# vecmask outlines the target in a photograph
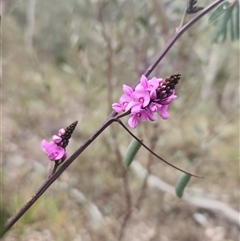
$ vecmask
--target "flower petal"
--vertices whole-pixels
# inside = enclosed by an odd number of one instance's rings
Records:
[[[142,75],[140,79],[140,82],[144,89],[147,90],[147,89],[149,85],[148,84],[148,80],[146,76]]]
[[[48,142],[44,139],[43,141],[42,139],[41,146],[42,150],[46,152],[48,146]]]
[[[120,101],[120,105],[121,104],[125,106],[127,106],[123,104],[125,103],[128,103],[134,100],[129,96],[130,95],[124,94],[120,97],[119,103]]]
[[[124,84],[123,87],[123,91],[126,95],[131,96],[133,92],[133,89],[129,86]]]
[[[42,148],[45,153],[46,153],[50,160],[54,161],[59,160],[66,155],[66,151],[63,147],[59,146],[55,143],[53,141],[49,142],[45,141],[47,140],[42,140],[41,145]]]
[[[62,128],[58,131],[58,136],[60,136],[64,135],[66,131],[64,130],[66,129]]]
[[[131,111],[131,113],[135,113],[133,114],[139,113],[142,109],[142,103],[138,102],[132,102]]]
[[[156,118],[153,113],[152,111],[148,110],[147,111],[147,116],[150,121],[155,121],[156,119]]]
[[[60,160],[65,154],[65,149],[59,146],[56,146],[54,149],[54,151],[56,155],[54,160]]]
[[[177,98],[177,94],[176,96],[174,93],[165,100],[160,103],[163,105],[168,105],[172,102],[171,101]]]
[[[150,100],[150,97],[149,92],[144,98],[143,107],[145,107],[149,104]]]
[[[52,140],[57,144],[61,142],[62,140],[62,138],[56,135],[53,135]]]
[[[160,80],[161,80],[163,79],[158,79],[155,77],[153,77],[153,78],[149,80],[148,84],[149,88],[148,86],[149,89],[147,90],[156,90],[159,86]]]
[[[128,121],[129,126],[134,129],[135,128],[137,127],[138,123],[137,114],[136,116],[135,114],[131,116]]]
[[[140,110],[142,111],[138,114],[140,114],[139,119],[143,122],[145,122],[147,120],[148,114],[147,116],[147,111],[145,110]]]
[[[113,103],[112,105],[112,109],[116,112],[118,113],[124,110],[122,105],[118,103]]]
[[[143,107],[145,107],[149,104],[150,100],[150,96],[148,91],[143,91],[137,90],[139,91],[135,91],[133,94],[133,98],[138,102],[142,103]]]
[[[168,105],[163,105],[157,112],[161,117],[163,119],[168,119],[169,117],[169,115],[167,111],[168,107]]]
[[[143,86],[142,87],[141,83],[140,83],[136,86],[135,91],[141,91],[145,90]]]

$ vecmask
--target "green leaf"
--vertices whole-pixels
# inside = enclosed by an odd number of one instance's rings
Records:
[[[210,23],[211,23],[217,19],[224,13],[228,10],[229,7],[231,7],[231,4],[227,1],[225,2],[222,3],[224,4],[219,5],[211,15],[208,21]]]
[[[127,166],[129,166],[132,162],[135,156],[139,150],[141,146],[141,145],[138,141],[134,139],[129,145],[126,151],[124,158],[124,164]]]
[[[191,176],[187,174],[186,175],[185,173],[181,175],[178,180],[175,187],[175,191],[176,195],[180,198],[183,196],[184,190],[186,186],[190,180]]]
[[[212,41],[216,43],[217,42],[218,42],[219,37],[222,36],[222,38],[221,42],[224,42],[226,40],[227,34],[227,24],[230,19],[232,16],[232,12],[236,4],[234,4],[227,8],[227,9],[224,13],[222,17],[217,21],[217,23],[213,37],[213,39]]]

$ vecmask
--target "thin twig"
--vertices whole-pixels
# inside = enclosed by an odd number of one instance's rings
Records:
[[[143,143],[141,139],[140,139],[136,136],[123,124],[121,120],[117,119],[114,119],[114,121],[118,122],[131,136],[135,139],[146,149],[153,155],[168,165],[184,173],[194,177],[200,178],[204,178],[203,176],[199,176],[195,174],[193,174],[182,169],[177,167],[177,166],[174,165],[164,159],[154,152],[147,146]]]
[[[6,233],[20,218],[39,198],[51,185],[68,167],[97,137],[109,126],[114,122],[114,118],[110,118],[81,146],[71,155],[53,175],[47,179],[45,181],[42,185],[27,203],[9,220],[4,228],[4,233]]]
[[[198,15],[193,18],[186,24],[176,33],[174,35],[163,49],[159,54],[152,65],[150,66],[149,67],[144,73],[145,76],[148,77],[160,62],[172,47],[176,41],[180,38],[183,33],[187,30],[200,19],[209,12],[220,4],[226,0],[216,0],[208,6],[201,11]],[[118,114],[114,111],[110,114],[109,118],[110,118],[117,115]],[[134,87],[135,88],[136,86],[139,82],[137,82]]]
[[[179,26],[176,30],[177,33],[180,29],[181,29],[184,24],[185,18],[186,20],[188,5],[189,7],[189,0],[186,0],[186,4],[183,15],[182,14],[182,18]]]

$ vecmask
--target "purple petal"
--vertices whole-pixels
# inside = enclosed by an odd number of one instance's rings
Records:
[[[124,109],[122,105],[118,103],[114,103],[113,105],[112,103],[112,109],[116,112],[118,113],[124,110]]]
[[[132,101],[133,102],[128,103],[125,109],[125,111],[129,111],[131,109],[136,106],[139,106],[140,105],[139,109],[140,107],[141,109],[141,103],[136,102]]]
[[[61,142],[62,140],[62,138],[56,135],[53,135],[52,140],[57,144]]]
[[[127,105],[123,103],[128,103],[132,101],[133,99],[129,96],[127,94],[123,94],[120,98],[119,102],[121,102],[119,103],[125,106]]]
[[[58,136],[60,136],[64,135],[66,131],[64,130],[66,129],[62,128],[58,131]]]
[[[123,87],[123,91],[126,95],[131,96],[133,92],[133,89],[129,86],[124,84]]]
[[[139,113],[142,109],[142,103],[138,102],[133,102],[131,109],[131,113],[135,113],[133,114]]]
[[[64,148],[60,146],[56,145],[57,144],[52,141],[53,142],[48,142],[45,140],[44,139],[41,143],[41,146],[45,153],[48,155],[49,159],[55,161],[55,160],[59,160],[64,156],[66,155],[66,152]]]
[[[140,81],[141,84],[145,90],[147,90],[149,85],[148,84],[148,78],[147,80],[146,76],[142,75]]]
[[[173,94],[170,96],[165,100],[160,103],[164,105],[168,105],[172,102],[171,101],[177,98],[177,95]]]
[[[54,160],[60,160],[65,154],[65,149],[59,146],[56,146],[53,150],[54,154],[55,152],[55,156]]]
[[[141,115],[139,117],[142,122],[145,122],[147,120],[148,116],[146,110],[142,110],[139,114]]]
[[[164,79],[161,78],[157,79],[159,83],[160,84],[163,80]]]
[[[150,100],[150,97],[149,92],[144,98],[143,107],[145,107],[149,104]]]
[[[152,111],[148,110],[147,112],[147,116],[150,121],[155,121],[156,119],[156,117],[154,115]]]
[[[157,99],[156,89],[155,91],[154,89],[150,91],[150,96],[151,100],[153,100]]]
[[[134,129],[135,128],[137,127],[138,123],[137,114],[136,116],[135,114],[131,116],[128,121],[129,126]]]
[[[168,105],[163,105],[157,112],[161,117],[163,119],[168,119],[169,117],[169,115],[167,111],[168,107]]]
[[[44,139],[43,141],[42,139],[41,146],[42,150],[46,152],[48,146],[48,142]]]
[[[141,83],[140,83],[136,86],[135,91],[141,91],[145,90]]]
[[[160,81],[158,81],[163,79],[158,79],[155,77],[153,77],[150,81],[149,79],[148,86],[149,86],[149,90],[156,90],[159,86]]]
[[[152,102],[153,103],[150,103],[149,107],[148,107],[151,112],[156,112],[158,109],[157,104]]]
[[[135,91],[133,94],[134,99],[138,102],[142,103],[143,107],[147,106],[149,104],[150,100],[150,96],[148,91]]]

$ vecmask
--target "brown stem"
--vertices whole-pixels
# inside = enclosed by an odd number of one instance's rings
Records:
[[[6,225],[4,229],[4,233],[6,233],[20,218],[37,200],[48,188],[68,167],[91,143],[113,122],[114,122],[114,118],[110,118],[81,146],[68,158],[56,172],[47,179],[45,181],[42,185],[27,203],[9,220]]]
[[[57,162],[56,160],[52,169],[51,169],[48,177],[52,176],[56,171],[58,166],[59,166],[58,160]]]
[[[186,0],[186,4],[183,15],[182,14],[182,18],[179,26],[176,31],[179,31],[182,27],[186,18],[187,14],[187,10],[189,5],[189,0]]]

